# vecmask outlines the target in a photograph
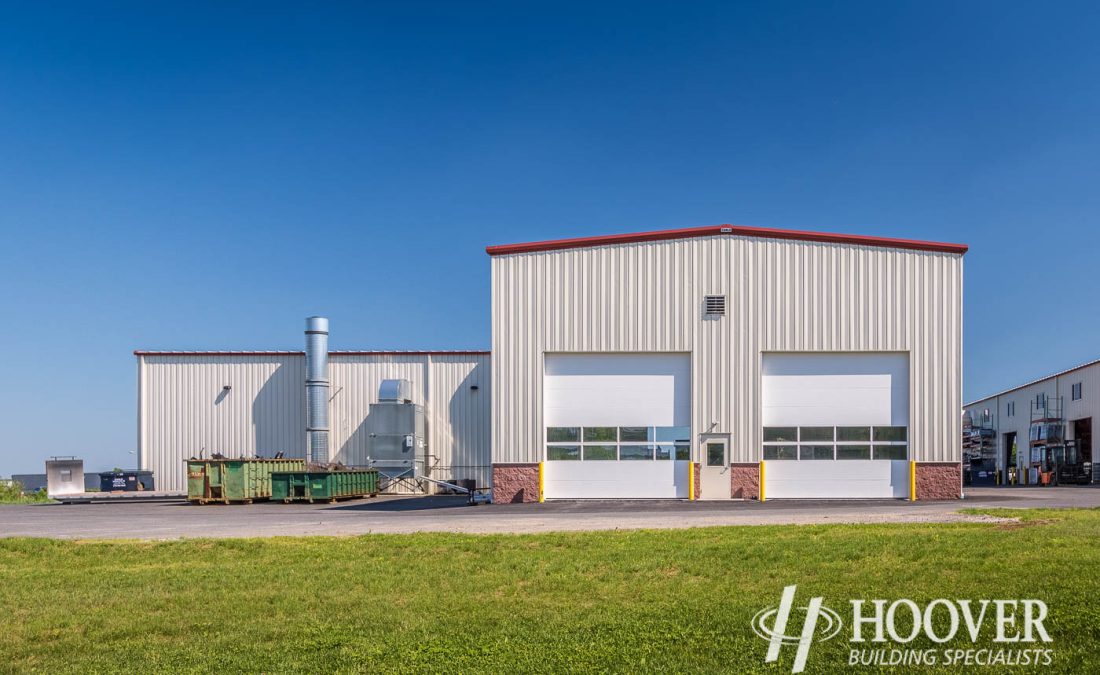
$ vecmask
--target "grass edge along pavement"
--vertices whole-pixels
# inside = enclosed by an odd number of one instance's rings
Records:
[[[1017,518],[1016,523],[977,523],[772,526],[505,535],[421,534],[138,542],[66,541],[23,538],[0,540],[0,596],[6,609],[0,624],[6,667],[14,671],[293,672],[553,672],[570,671],[663,672],[790,672],[794,648],[785,649],[777,663],[764,664],[766,644],[749,626],[757,611],[777,604],[784,585],[797,584],[799,600],[820,595],[848,621],[848,598],[910,598],[922,604],[936,598],[1038,598],[1048,603],[1054,662],[1045,672],[1100,671],[1100,612],[1093,603],[1100,589],[1100,510],[982,510],[975,512]],[[813,645],[806,672],[847,670],[847,630],[837,639]],[[969,641],[935,645],[918,638],[913,648],[970,647]],[[959,671],[941,664],[918,672]]]
[[[31,492],[26,492],[20,482],[15,480],[2,480],[0,483],[0,505],[5,504],[25,504],[44,503],[52,501],[47,495],[45,489]]]

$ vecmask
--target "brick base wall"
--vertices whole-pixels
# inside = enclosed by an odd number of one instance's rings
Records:
[[[530,464],[494,464],[492,468],[492,501],[497,504],[504,503],[537,502],[539,498],[539,471],[537,462]]]
[[[744,463],[742,464],[731,464],[731,497],[735,499],[759,499],[759,463]]]
[[[923,463],[917,462],[916,467],[916,496],[918,500],[947,500],[962,499],[962,474],[961,463]]]

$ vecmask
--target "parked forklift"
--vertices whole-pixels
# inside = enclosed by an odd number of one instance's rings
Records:
[[[1041,485],[1084,484],[1091,482],[1092,472],[1091,461],[1086,461],[1078,440],[1065,440],[1065,421],[1062,411],[1062,398],[1040,394],[1031,405],[1031,421],[1029,433],[1030,457],[1028,483]]]
[[[1078,440],[1067,440],[1057,444],[1043,445],[1032,448],[1032,467],[1037,471],[1040,485],[1081,484],[1090,484],[1092,475],[1092,463],[1084,460]]]

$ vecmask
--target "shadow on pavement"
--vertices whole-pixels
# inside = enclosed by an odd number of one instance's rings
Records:
[[[382,497],[359,500],[332,505],[328,509],[339,510],[373,512],[409,512],[459,508],[475,510],[482,507],[473,507],[469,505],[466,496],[410,496],[406,497]]]

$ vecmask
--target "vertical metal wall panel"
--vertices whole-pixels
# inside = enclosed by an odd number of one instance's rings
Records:
[[[438,462],[433,468],[432,476],[443,480],[474,479],[478,486],[489,486],[491,475],[491,385],[490,358],[488,354],[472,356],[435,354],[430,356],[429,414],[429,435],[432,453]]]
[[[332,461],[354,466],[364,465],[367,461],[369,445],[369,425],[367,420],[370,404],[378,401],[378,387],[383,379],[404,379],[411,382],[413,404],[427,405],[427,385],[426,358],[418,355],[342,355],[334,352],[329,360]]]
[[[154,470],[158,487],[168,490],[186,490],[184,460],[204,450],[207,456],[216,451],[230,457],[259,455],[270,456],[279,450],[295,457],[304,457],[306,437],[305,356],[300,354],[279,355],[175,354],[138,357],[138,435],[141,468]],[[471,478],[481,487],[490,482],[490,413],[491,389],[489,354],[333,354],[329,356],[331,446],[332,460],[352,466],[364,463],[367,455],[369,405],[378,400],[378,387],[383,379],[400,378],[412,381],[414,402],[425,406],[429,417],[429,451],[436,460],[433,476],[446,480]],[[233,388],[220,396],[226,383]]]
[[[490,468],[490,408],[491,396],[490,359],[488,354],[341,354],[335,351],[330,357],[332,432],[333,459],[353,467],[364,464],[368,455],[369,443],[369,406],[378,401],[378,387],[383,379],[406,379],[412,383],[413,402],[425,406],[428,417],[428,452],[433,462],[433,477],[448,481],[467,478],[476,480],[478,485],[488,485]]]
[[[305,449],[305,418],[304,357],[297,355],[159,355],[139,357],[139,462],[141,468],[153,471],[158,489],[181,491],[186,489],[184,460],[203,452],[207,458],[214,452],[233,457],[258,455],[269,456],[281,451],[292,457],[303,457]]]
[[[692,352],[693,433],[730,433],[732,462],[751,462],[759,460],[761,354],[773,351],[896,351],[910,354],[910,427],[912,455],[917,461],[961,461],[962,255],[846,244],[780,240],[738,236],[717,236],[502,255],[492,257],[493,449],[495,463],[541,461],[543,354],[559,352]],[[703,315],[703,296],[710,294],[727,295],[727,316],[709,321]]]

